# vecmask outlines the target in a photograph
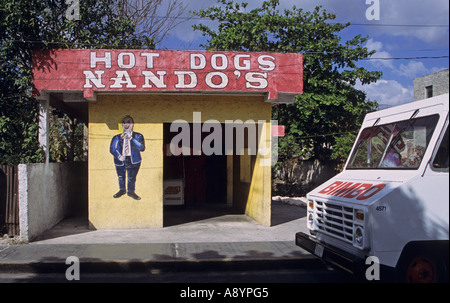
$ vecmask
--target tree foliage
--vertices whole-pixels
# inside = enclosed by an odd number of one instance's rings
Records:
[[[37,101],[31,96],[32,78],[32,69],[31,62],[32,54],[35,49],[76,48],[154,48],[154,41],[148,37],[136,35],[133,22],[128,17],[120,16],[111,9],[113,2],[102,0],[86,0],[80,1],[80,20],[67,20],[66,13],[69,7],[65,0],[0,0],[0,148],[0,163],[13,164],[21,162],[42,162],[43,154],[38,142],[38,108]]]
[[[377,102],[366,100],[365,94],[353,87],[357,80],[364,84],[368,84],[381,78],[381,72],[367,70],[357,66],[357,62],[372,55],[374,51],[370,52],[363,44],[369,38],[358,35],[343,43],[338,34],[351,24],[333,23],[336,16],[325,11],[320,5],[311,12],[295,7],[281,11],[277,8],[279,4],[278,0],[263,1],[261,7],[247,11],[247,3],[236,3],[230,0],[218,0],[219,5],[194,12],[194,15],[219,22],[216,30],[200,23],[193,27],[209,38],[205,47],[209,50],[222,50],[272,52],[291,52],[303,54],[303,73],[304,93],[298,96],[293,105],[277,105],[273,111],[273,118],[286,127],[286,136],[279,139],[279,159],[296,155],[304,157],[331,158],[342,161],[346,158],[351,147],[351,141],[359,127],[366,113],[377,108]]]

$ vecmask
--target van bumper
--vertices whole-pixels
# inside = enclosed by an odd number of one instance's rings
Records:
[[[354,274],[360,274],[363,269],[365,265],[365,259],[354,255],[333,246],[328,245],[321,242],[302,232],[297,232],[295,244],[300,247],[323,260],[325,262],[331,264],[347,271]]]

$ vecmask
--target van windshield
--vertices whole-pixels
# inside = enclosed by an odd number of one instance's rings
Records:
[[[378,125],[364,129],[358,138],[356,146],[351,155],[347,169],[417,169],[420,165],[440,115],[433,115],[424,117],[415,118],[383,125]]]

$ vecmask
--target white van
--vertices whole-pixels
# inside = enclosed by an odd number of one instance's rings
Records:
[[[372,263],[366,260],[377,260],[383,269],[391,269],[394,275],[389,275],[390,271],[381,271],[382,278],[394,277],[397,281],[418,282],[448,281],[449,237],[449,93],[439,96],[367,114],[355,143],[343,171],[308,194],[307,223],[310,235],[300,232],[296,234],[296,244],[324,260],[354,273],[360,273]]]

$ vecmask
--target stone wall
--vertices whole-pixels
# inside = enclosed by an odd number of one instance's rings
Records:
[[[302,160],[297,158],[293,158],[285,161],[282,167],[273,169],[272,174],[272,196],[277,196],[300,197],[305,195],[310,191],[321,184],[334,176],[338,173],[338,163],[334,161],[320,161],[316,159]]]

